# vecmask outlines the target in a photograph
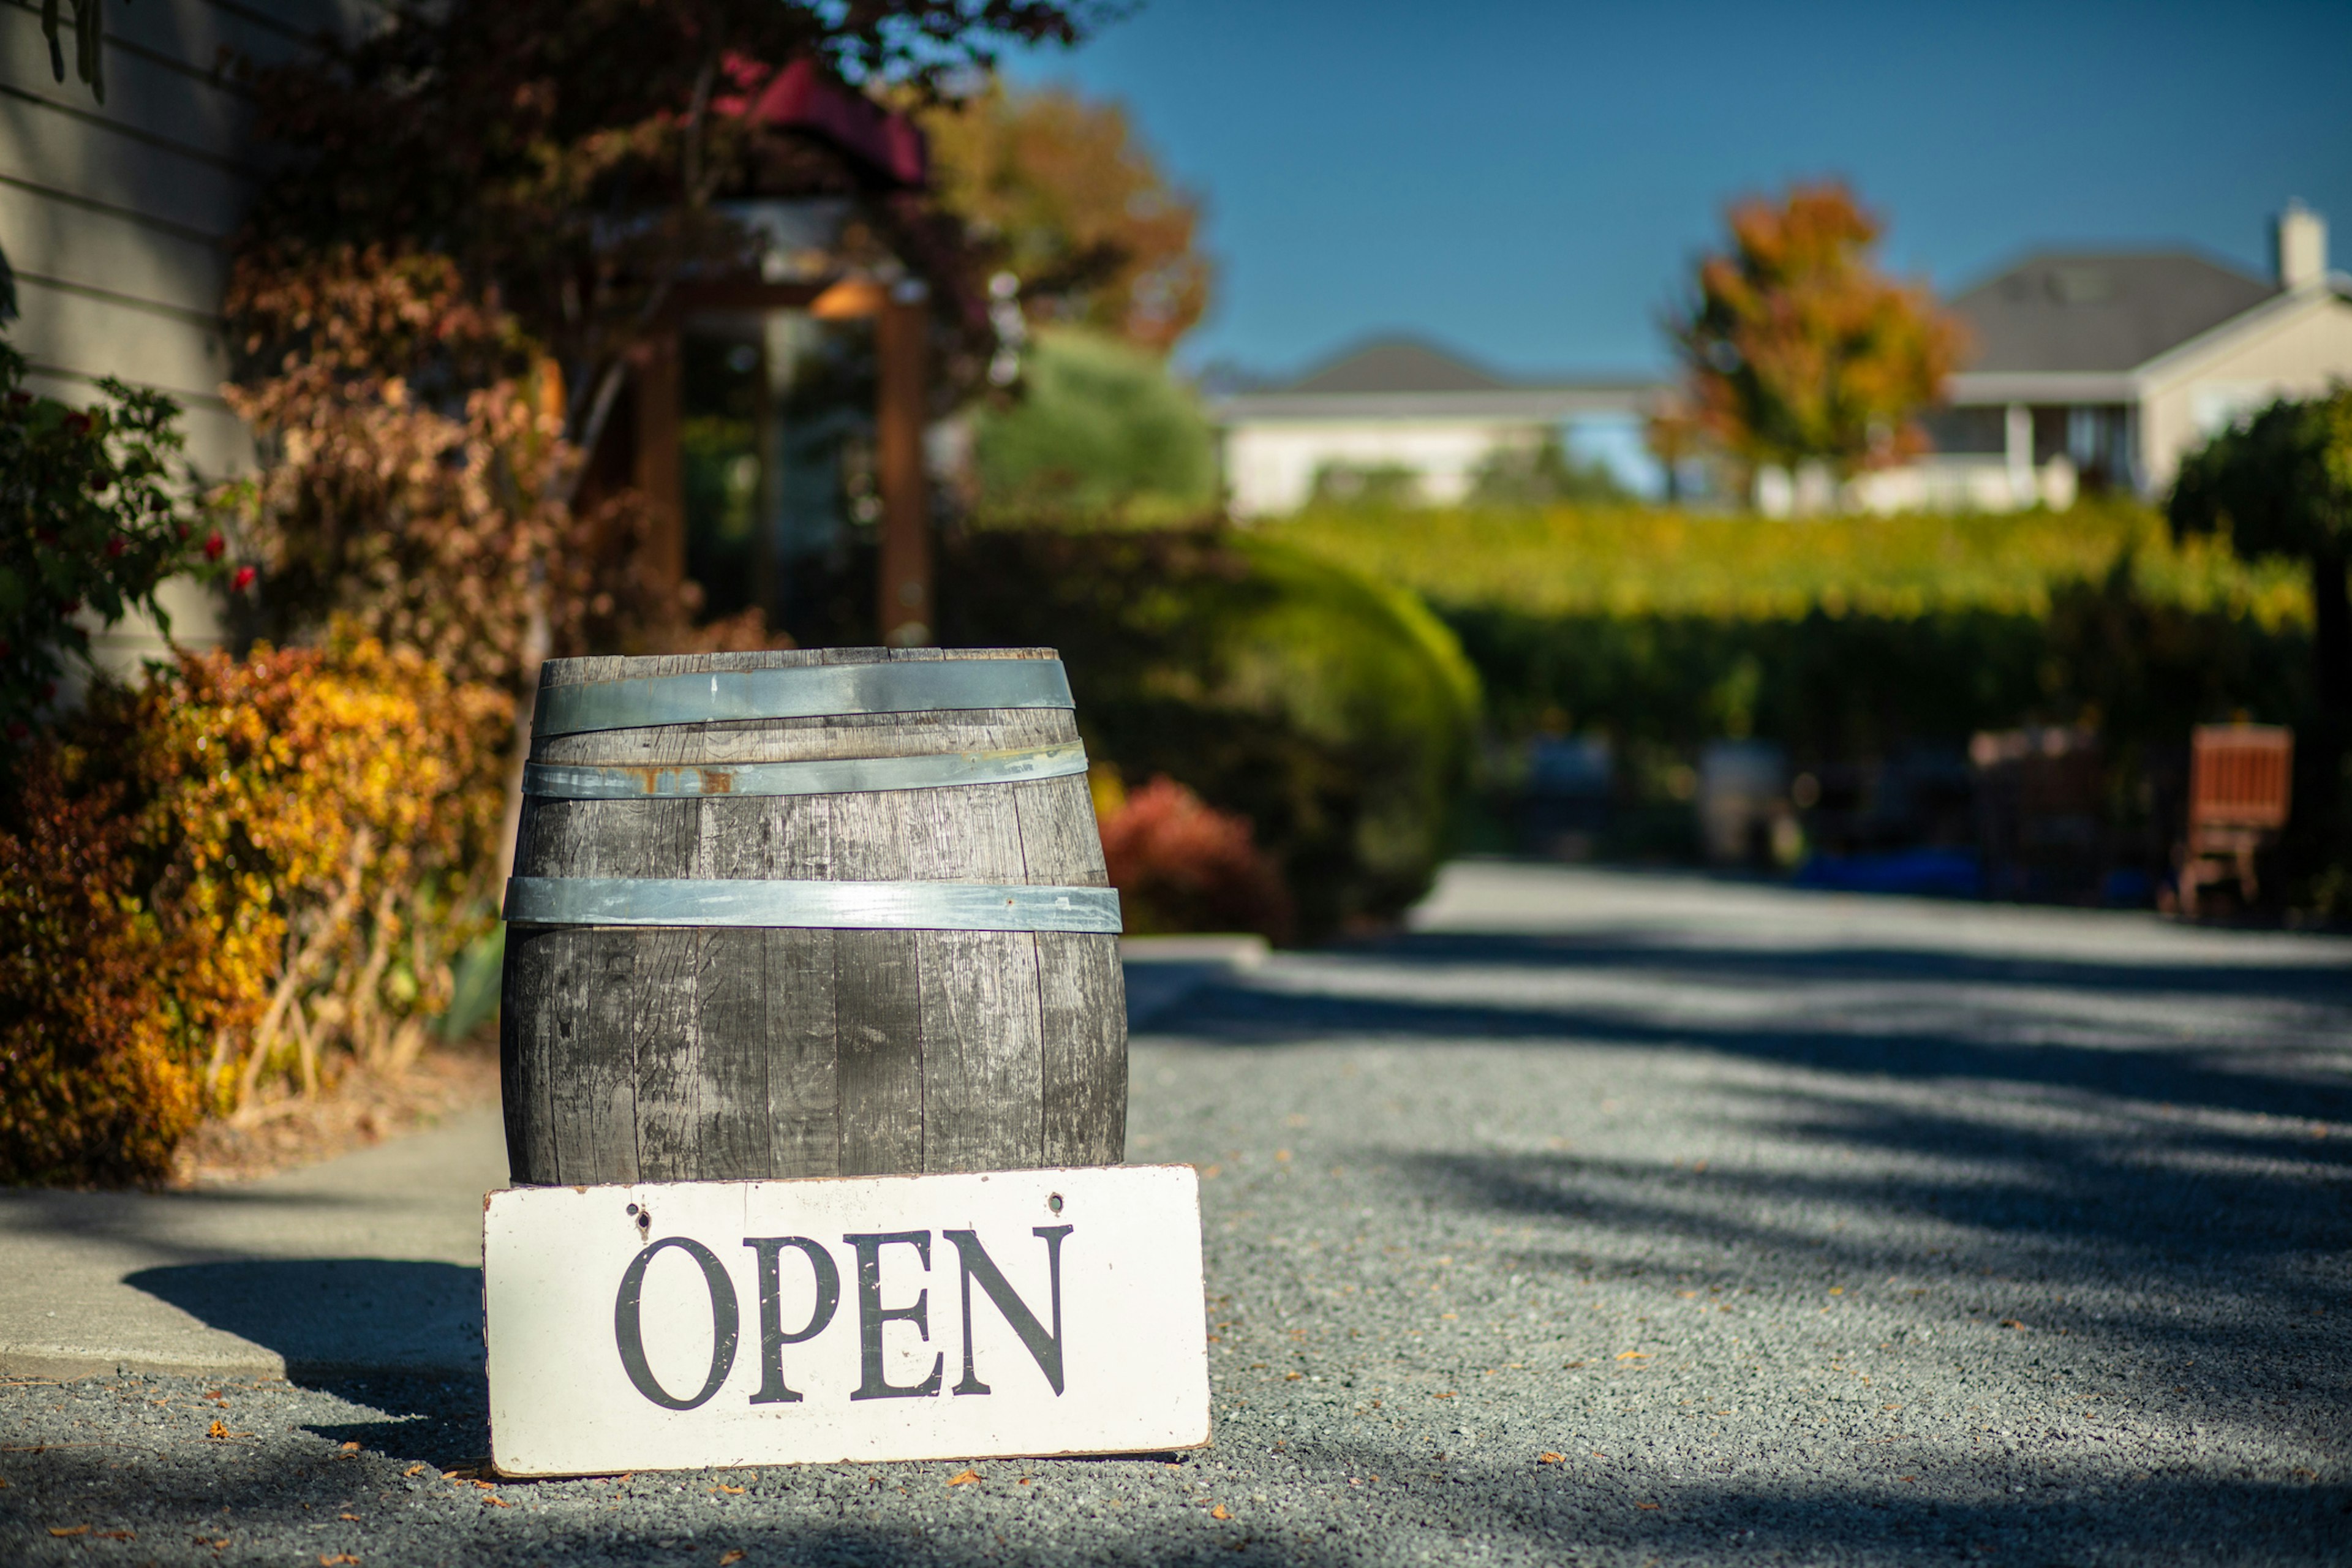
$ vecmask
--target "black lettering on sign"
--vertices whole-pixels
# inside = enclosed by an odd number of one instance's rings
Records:
[[[941,1232],[959,1250],[963,1342],[963,1376],[952,1392],[959,1395],[990,1394],[990,1386],[979,1380],[975,1373],[971,1310],[971,1285],[975,1279],[1039,1365],[1057,1396],[1064,1393],[1062,1324],[1059,1286],[1059,1250],[1062,1238],[1072,1233],[1075,1226],[1034,1227],[1032,1234],[1045,1239],[1048,1249],[1052,1327],[1051,1337],[980,1245],[975,1231],[949,1229]]]
[[[861,1384],[850,1396],[853,1401],[897,1397],[936,1396],[942,1383],[943,1353],[937,1355],[928,1380],[914,1385],[893,1385],[885,1379],[882,1356],[882,1330],[887,1321],[911,1321],[928,1342],[928,1290],[923,1290],[910,1307],[884,1309],[880,1303],[879,1249],[885,1245],[898,1244],[915,1247],[927,1272],[929,1267],[930,1232],[921,1231],[845,1236],[844,1240],[856,1250],[860,1337]]]
[[[837,1268],[825,1248],[810,1237],[744,1238],[743,1244],[756,1252],[761,1326],[761,1385],[748,1400],[752,1405],[800,1402],[803,1395],[789,1388],[783,1382],[781,1352],[782,1345],[803,1342],[819,1334],[834,1317],[839,1301],[840,1281]],[[780,1254],[784,1247],[796,1247],[807,1256],[813,1270],[815,1296],[808,1324],[787,1335],[782,1330],[780,1297]]]
[[[693,1410],[710,1399],[724,1383],[736,1355],[739,1332],[739,1304],[731,1281],[719,1258],[699,1243],[685,1237],[667,1237],[641,1249],[625,1272],[616,1301],[614,1318],[615,1339],[624,1367],[634,1386],[649,1400],[670,1410]],[[709,1376],[699,1392],[689,1399],[678,1399],[667,1393],[652,1372],[645,1355],[640,1317],[640,1300],[645,1275],[651,1259],[666,1247],[677,1247],[692,1257],[702,1270],[710,1295],[713,1322],[713,1344]]]

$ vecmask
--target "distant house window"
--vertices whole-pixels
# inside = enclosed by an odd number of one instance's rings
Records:
[[[1955,456],[2000,455],[2005,449],[2004,410],[1998,406],[1970,406],[1938,408],[1924,416],[1922,421],[1935,453]]]

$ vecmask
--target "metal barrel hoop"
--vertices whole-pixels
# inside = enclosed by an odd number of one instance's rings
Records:
[[[842,665],[812,665],[617,679],[541,687],[537,695],[532,731],[541,738],[603,730],[852,714],[1076,707],[1061,660],[988,658]]]
[[[681,879],[517,878],[508,882],[503,918],[518,925],[568,925],[1043,931],[1117,934],[1123,929],[1118,891],[1103,887],[935,881],[852,881]]]

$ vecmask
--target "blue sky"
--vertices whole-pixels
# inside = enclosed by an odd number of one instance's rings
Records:
[[[2332,219],[2336,268],[2352,271],[2352,4],[1741,5],[1700,2],[1600,5],[1307,0],[1153,0],[1075,52],[1034,53],[1010,62],[1013,77],[1124,100],[1168,167],[1209,205],[1208,244],[1223,268],[1213,313],[1181,354],[1287,372],[1376,331],[1416,331],[1514,373],[1656,369],[1664,361],[1655,318],[1733,195],[1823,174],[1843,174],[1891,224],[1884,255],[1892,268],[1951,289],[2021,251],[2047,244],[2199,247],[2267,275],[2269,216],[2292,195]]]

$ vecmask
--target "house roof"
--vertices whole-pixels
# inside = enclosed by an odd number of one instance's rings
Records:
[[[1974,352],[1966,367],[1971,374],[2121,373],[2140,365],[2276,295],[2275,286],[2193,253],[2050,252],[2034,255],[1961,293],[1950,304],[1972,332]]]
[[[1280,391],[1302,395],[1365,395],[1499,391],[1510,384],[1450,353],[1417,340],[1396,338],[1371,341],[1358,346],[1328,362]]]
[[[1428,420],[1541,424],[1580,415],[1646,412],[1664,388],[1659,382],[1638,376],[1508,380],[1429,342],[1401,337],[1370,341],[1342,353],[1285,386],[1234,394],[1213,401],[1218,416],[1229,425],[1266,420],[1361,422]]]

